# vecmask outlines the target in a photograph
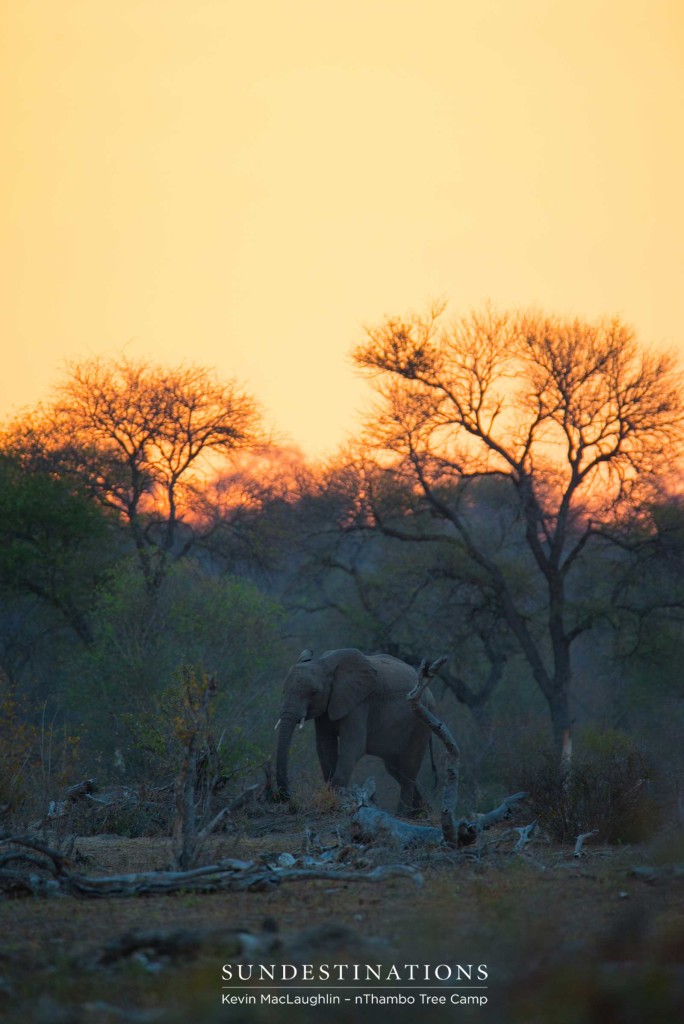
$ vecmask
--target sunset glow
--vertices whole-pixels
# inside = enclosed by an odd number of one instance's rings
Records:
[[[193,360],[237,379],[262,403],[276,432],[314,456],[331,450],[356,428],[369,392],[348,355],[368,324],[445,298],[455,313],[490,299],[500,307],[530,306],[577,316],[621,315],[645,342],[682,347],[684,312],[684,134],[684,13],[678,0],[581,0],[571,5],[550,0],[351,0],[342,6],[325,0],[115,0],[9,0],[3,5],[0,91],[5,157],[0,168],[3,362],[0,377],[0,417],[46,398],[66,360],[119,355],[171,364]]]

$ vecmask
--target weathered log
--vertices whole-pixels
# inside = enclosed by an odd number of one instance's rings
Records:
[[[528,794],[526,791],[521,791],[504,799],[500,805],[492,811],[486,814],[480,816],[474,824],[478,831],[482,831],[489,828],[494,824],[510,816],[515,805],[527,798]]]
[[[65,800],[72,801],[76,801],[86,796],[94,793],[97,788],[95,778],[87,778],[69,787],[65,793]]]
[[[390,840],[394,841],[405,847],[437,847],[442,845],[462,847],[472,844],[479,834],[510,815],[514,806],[528,795],[524,791],[507,797],[497,808],[471,821],[463,819],[456,823],[458,840],[456,844],[446,839],[443,828],[407,823],[376,807],[369,805],[369,796],[374,792],[374,781],[370,779],[357,791],[357,808],[352,817],[352,837],[356,842],[367,843]]]
[[[527,826],[514,828],[514,831],[517,832],[519,837],[513,849],[513,853],[518,853],[523,851],[525,847],[531,840],[532,835],[538,822],[536,820]]]
[[[57,875],[65,873],[70,865],[69,859],[65,856],[34,837],[30,835],[14,835],[8,832],[1,832],[0,837],[0,845],[8,843],[21,848],[16,851],[10,850],[0,858],[0,867],[12,860],[18,860],[23,858],[30,859],[22,853],[23,849],[30,849],[43,856],[51,865],[52,872]]]
[[[357,842],[366,843],[377,841],[394,841],[405,847],[416,846],[439,846],[445,841],[442,829],[430,826],[410,824],[402,821],[376,807],[365,806],[358,809],[352,818],[352,839]]]
[[[24,854],[22,850],[13,851],[12,860],[17,863],[23,861],[43,872],[0,869],[0,889],[9,894],[29,893],[40,896],[66,895],[95,898],[166,894],[179,891],[200,892],[231,891],[269,891],[284,883],[319,879],[356,882],[379,881],[392,876],[410,877],[416,884],[422,884],[422,876],[415,868],[405,865],[382,866],[366,872],[339,868],[325,864],[296,868],[286,868],[227,858],[213,865],[182,871],[146,872],[107,876],[87,876],[67,868],[61,855],[43,847],[44,861],[38,865],[35,853]],[[25,837],[7,836],[4,841],[29,848],[32,842]]]

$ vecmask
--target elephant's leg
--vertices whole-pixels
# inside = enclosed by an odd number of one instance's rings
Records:
[[[325,720],[320,718],[315,720],[316,734],[316,747],[324,781],[328,783],[332,782],[336,770],[338,758],[338,735],[326,716]]]
[[[423,808],[422,798],[413,779],[407,776],[395,759],[385,759],[385,767],[392,778],[399,783],[400,789],[398,808],[398,814],[404,816],[411,816]]]
[[[384,758],[385,765],[389,774],[399,783],[400,789],[398,808],[398,813],[403,816],[411,817],[419,814],[427,809],[428,805],[424,799],[416,781],[422,758],[414,757],[406,758]]]
[[[417,779],[430,741],[430,731],[426,728],[419,728],[414,732],[411,741],[404,750],[398,761],[398,766],[404,777],[406,783],[402,788],[401,799],[405,806],[407,815],[415,815],[428,810],[429,804],[424,798],[417,784]]]
[[[339,721],[339,742],[337,763],[332,781],[333,785],[337,788],[344,788],[348,786],[355,766],[366,751],[367,729],[367,709],[360,705],[352,713]]]
[[[414,817],[423,813],[427,809],[427,805],[418,786],[415,782],[409,780],[402,784],[399,806],[400,812],[404,814],[408,817]]]
[[[423,796],[416,782],[413,782],[413,794],[411,811],[409,812],[411,816],[415,816],[427,811],[428,805]]]
[[[384,759],[385,768],[390,776],[398,783],[403,791],[404,785],[404,780],[394,761],[388,759]],[[398,809],[398,813],[402,813],[403,807],[402,809],[403,800],[401,796]]]

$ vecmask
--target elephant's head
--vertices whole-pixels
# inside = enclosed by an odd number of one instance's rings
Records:
[[[279,792],[286,800],[289,796],[289,789],[287,768],[290,743],[295,726],[299,723],[301,727],[306,719],[317,718],[326,713],[332,722],[347,716],[363,700],[371,694],[376,686],[377,672],[368,658],[356,649],[342,649],[325,653],[317,659],[310,650],[303,651],[297,663],[290,669],[284,683],[284,697],[279,724],[280,731],[278,743],[276,779]]]

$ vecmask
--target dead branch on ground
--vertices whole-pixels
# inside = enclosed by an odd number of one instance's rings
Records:
[[[636,879],[650,884],[654,884],[665,879],[678,879],[684,877],[684,864],[671,863],[657,866],[636,866],[631,869],[629,874]]]
[[[359,788],[355,789],[356,809],[352,817],[352,837],[356,842],[369,843],[388,840],[397,842],[404,847],[435,847],[454,844],[446,842],[443,830],[435,826],[417,825],[405,822],[370,804],[376,787],[374,779],[370,778]],[[467,837],[468,841],[459,843],[458,848],[471,844],[478,835],[493,825],[510,817],[516,805],[527,797],[527,792],[519,792],[508,797],[495,809],[470,821],[462,819],[457,822],[457,836]]]
[[[0,845],[8,845],[7,853],[0,859],[0,890],[8,895],[102,897],[127,897],[145,895],[161,895],[175,892],[270,891],[285,883],[318,879],[353,882],[373,882],[397,875],[409,878],[417,884],[422,884],[422,877],[415,868],[405,865],[391,865],[378,867],[370,871],[355,871],[322,863],[299,868],[291,868],[226,858],[213,865],[187,870],[146,872],[98,877],[81,874],[62,856],[30,837],[6,834],[0,835]]]
[[[597,834],[598,834],[599,830],[594,828],[594,830],[578,835],[576,841],[573,856],[577,858],[581,857],[583,853],[583,847],[584,841]]]
[[[519,837],[513,849],[514,854],[523,852],[527,844],[531,842],[532,835],[536,827],[537,823],[536,818],[533,822],[523,827],[517,827],[513,830],[518,834]]]

